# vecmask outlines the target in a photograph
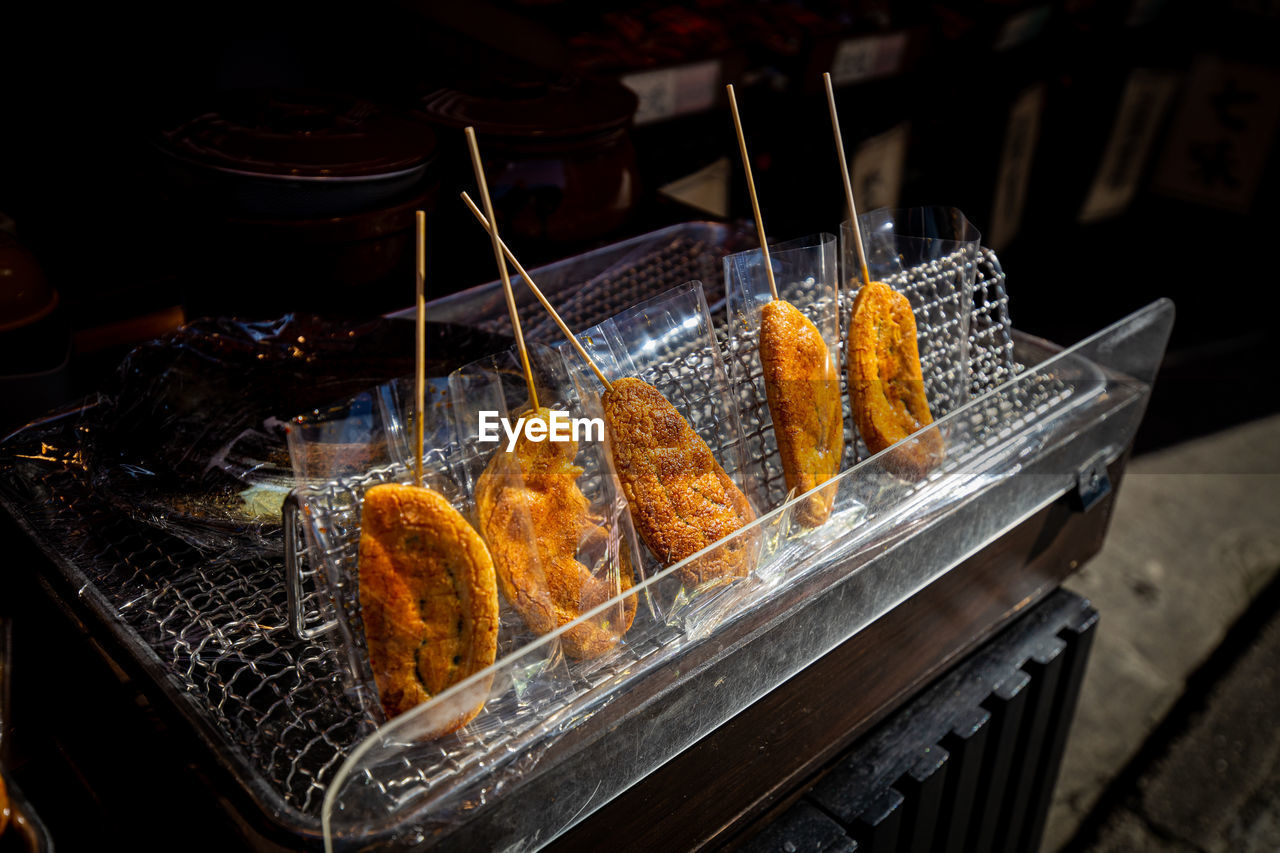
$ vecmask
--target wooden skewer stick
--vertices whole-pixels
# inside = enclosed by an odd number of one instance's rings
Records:
[[[871,284],[868,266],[866,262],[862,237],[858,221],[858,217],[837,112],[831,74],[827,72],[823,74],[831,120],[850,219],[853,229],[858,260],[864,285]]]
[[[762,219],[744,135],[739,114],[733,85],[729,83],[726,87],[740,150],[750,198],[753,210],[763,256],[764,264],[773,300],[779,298]]]
[[[418,210],[415,217],[416,231],[416,331],[415,362],[415,485],[419,487],[423,486],[423,451],[425,427],[425,235],[425,211]]]
[[[516,269],[519,274],[541,304],[548,312],[563,334],[607,389],[611,387],[610,382],[551,304],[513,253],[505,243],[499,240],[499,244],[506,257]],[[461,198],[485,230],[490,231],[489,222],[466,192],[462,192]]]
[[[466,127],[465,132],[469,147],[476,179],[489,221],[495,224],[486,229],[490,235],[494,254],[503,286],[513,329],[527,385],[530,405],[533,411],[537,411],[539,407],[535,384],[518,314],[505,258],[501,248],[502,244],[497,231],[492,204],[473,127]]]

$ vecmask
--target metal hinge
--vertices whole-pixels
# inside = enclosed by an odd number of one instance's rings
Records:
[[[1073,502],[1077,510],[1087,512],[1111,492],[1111,484],[1107,470],[1107,460],[1110,451],[1101,451],[1078,470]]]

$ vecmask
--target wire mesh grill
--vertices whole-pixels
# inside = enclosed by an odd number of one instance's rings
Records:
[[[733,237],[718,229],[691,229],[673,235],[669,241],[659,246],[643,245],[586,278],[573,280],[575,268],[573,259],[537,272],[536,283],[547,293],[556,293],[556,308],[571,329],[584,329],[597,324],[642,300],[687,281],[697,280],[703,282],[705,298],[714,306],[724,295],[720,269],[721,259],[732,247]],[[521,311],[522,330],[528,342],[554,343],[562,338],[559,329],[540,307],[535,305],[531,311]],[[478,321],[479,326],[489,332],[507,335],[512,333],[508,314],[502,313]],[[533,299],[518,285],[518,301],[529,305]]]
[[[3,471],[3,501],[42,543],[57,542],[55,561],[82,590],[81,601],[104,615],[162,687],[177,694],[200,726],[222,745],[220,750],[245,779],[260,780],[272,794],[265,807],[281,809],[283,825],[296,831],[315,830],[325,782],[357,737],[358,719],[355,706],[340,688],[340,663],[329,644],[295,640],[287,628],[280,561],[268,559],[212,559],[181,540],[163,535],[94,501],[83,482],[65,470],[17,483],[11,470]],[[31,501],[33,487],[50,499],[39,504]]]
[[[360,739],[365,724],[358,698],[344,688],[342,661],[330,636],[301,640],[288,631],[290,604],[278,557],[214,559],[178,539],[129,518],[94,498],[90,484],[71,467],[7,465],[0,472],[0,499],[45,549],[73,589],[81,590],[80,603],[112,630],[197,729],[205,732],[271,821],[297,834],[316,834],[325,784]],[[698,240],[674,240],[654,258],[626,258],[563,303],[565,320],[578,327],[589,327],[628,306],[689,279],[700,278],[708,288],[718,287],[721,247],[708,247]],[[976,392],[992,387],[1015,371],[1002,275],[992,254],[981,258],[971,324],[971,388]],[[407,765],[399,786],[436,784],[467,769],[494,751],[536,742],[540,723],[531,720],[526,728],[499,732],[469,726],[470,742]],[[619,648],[617,655],[565,673],[564,702],[573,702],[662,657],[656,653],[679,637],[678,630]],[[333,603],[316,589],[314,560],[302,559],[296,567],[304,573],[296,609],[312,637],[333,619]],[[334,493],[332,547],[348,547],[358,518],[358,506]],[[762,397],[743,416],[747,442],[766,440],[760,412]],[[1052,389],[1013,406],[1024,420],[1052,403]],[[782,475],[775,454],[761,454],[770,491],[776,494]],[[667,367],[682,382],[700,372],[697,364],[675,359]],[[529,328],[530,340],[555,340],[554,329],[543,324]],[[497,316],[487,326],[497,331],[506,319]],[[49,429],[73,430],[72,422]],[[693,411],[695,425],[705,416]]]

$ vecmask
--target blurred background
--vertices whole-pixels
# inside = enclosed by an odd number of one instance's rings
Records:
[[[4,425],[94,387],[128,347],[200,315],[270,317],[297,310],[364,318],[411,302],[412,210],[429,211],[429,298],[496,278],[486,240],[456,198],[472,181],[459,127],[477,126],[504,233],[529,266],[675,222],[750,217],[722,84],[736,83],[766,222],[774,241],[837,228],[844,211],[820,74],[833,72],[860,207],[952,204],[964,210],[1005,263],[1015,325],[1065,345],[1159,296],[1172,296],[1181,310],[1169,358],[1139,448],[1158,446],[1276,409],[1247,373],[1276,367],[1267,313],[1280,73],[1274,49],[1280,18],[1275,2],[1175,0],[903,3],[886,0],[751,3],[717,0],[593,3],[553,0],[233,3],[213,7],[150,3],[64,12],[47,4],[19,4],[7,12],[5,122],[0,138],[0,249],[10,271],[0,297],[4,376],[28,403]]]

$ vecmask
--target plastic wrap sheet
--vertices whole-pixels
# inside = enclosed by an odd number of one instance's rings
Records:
[[[449,379],[457,433],[463,446],[462,471],[471,500],[471,512],[494,557],[504,602],[503,628],[512,634],[514,649],[559,626],[568,617],[586,612],[634,585],[641,561],[626,502],[609,471],[602,430],[582,421],[572,424],[568,420],[585,416],[583,402],[562,355],[553,348],[533,344],[528,347],[541,411],[564,413],[558,420],[572,440],[531,442],[498,429],[496,441],[480,441],[480,414],[496,415],[518,430],[519,419],[532,414],[518,354],[514,349],[455,371]],[[547,647],[549,667],[559,665],[563,654],[569,667],[589,668],[613,653],[634,620],[637,603],[633,597]]]
[[[128,355],[113,384],[87,413],[77,429],[75,451],[87,487],[121,514],[179,537],[197,549],[228,556],[240,551],[279,550],[280,506],[294,483],[282,427],[292,414],[360,392],[388,377],[412,371],[412,329],[406,324],[388,321],[334,327],[318,318],[288,316],[278,321],[255,323],[221,320],[197,321],[162,340],[143,345]],[[458,327],[432,326],[438,353],[460,346],[485,347],[501,339]],[[429,366],[439,373],[447,373],[448,361]]]
[[[749,504],[747,521],[753,521],[762,505],[765,456],[750,451],[741,425],[742,408],[727,373],[701,283],[696,280],[650,298],[581,333],[583,345],[611,382],[626,378],[636,378],[656,388],[689,425]],[[682,629],[699,633],[709,631],[749,586],[760,544],[750,536],[711,550],[704,557],[719,568],[741,567],[747,578],[711,577],[701,583],[669,581],[652,587],[662,619]],[[604,419],[601,383],[573,350],[565,345],[562,350],[578,385],[586,414]],[[646,546],[645,577],[653,577],[673,561],[653,553]],[[673,454],[682,456],[690,449],[674,441],[667,446],[648,449],[669,466]],[[616,454],[612,444],[632,438],[605,430],[611,463]]]

